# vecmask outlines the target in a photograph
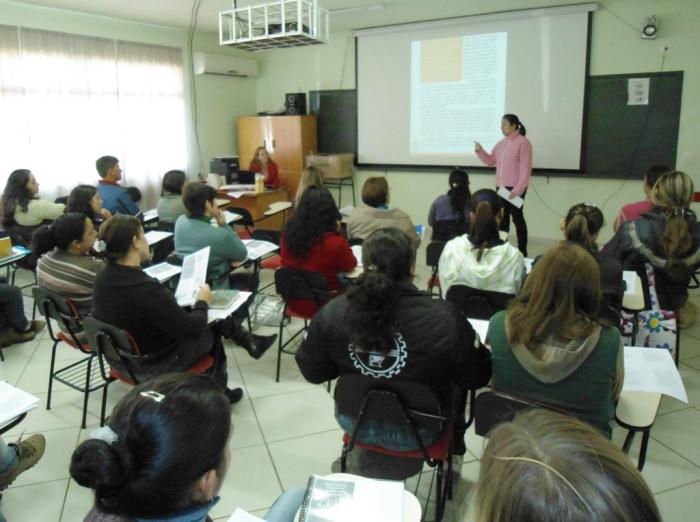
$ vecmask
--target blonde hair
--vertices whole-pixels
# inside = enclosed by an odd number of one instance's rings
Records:
[[[253,156],[253,158],[251,161],[251,165],[254,165],[262,167],[262,164],[258,158],[260,150],[264,150],[265,151],[268,157],[268,164],[272,162],[273,161],[269,153],[266,148],[267,147],[261,146],[260,146],[255,149]]]
[[[653,204],[659,210],[666,220],[666,226],[664,235],[660,241],[669,266],[673,266],[679,264],[681,258],[688,254],[692,248],[692,239],[687,220],[694,219],[693,214],[688,210],[693,197],[694,189],[692,179],[686,173],[678,171],[672,171],[662,175],[656,182],[651,195]]]
[[[323,171],[317,167],[311,166],[305,168],[302,173],[294,200],[296,205],[300,201],[302,193],[310,186],[323,187],[324,183],[324,178]]]
[[[625,454],[595,429],[571,417],[541,409],[534,409],[516,416],[512,422],[501,424],[492,432],[481,461],[479,479],[469,498],[469,522],[513,522],[528,521],[557,522],[579,522],[601,520],[608,522],[656,522],[661,520],[654,498],[641,475],[633,466]]]

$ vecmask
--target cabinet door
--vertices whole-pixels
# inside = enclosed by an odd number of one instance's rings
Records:
[[[268,149],[273,159],[278,165],[280,171],[285,170],[300,170],[303,166],[303,162],[300,164],[301,148],[300,116],[281,116],[279,117],[274,117],[270,119],[271,131],[271,145]]]
[[[241,170],[247,170],[252,159],[256,149],[261,146],[267,146],[269,152],[269,145],[271,141],[270,123],[271,117],[239,117],[237,121],[238,151]]]

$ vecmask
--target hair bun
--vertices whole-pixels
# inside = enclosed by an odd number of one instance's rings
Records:
[[[80,444],[73,454],[70,465],[70,475],[79,485],[95,490],[98,502],[108,507],[120,494],[123,489],[133,477],[134,471],[134,462],[133,457],[120,442],[111,445],[102,440],[90,439]]]

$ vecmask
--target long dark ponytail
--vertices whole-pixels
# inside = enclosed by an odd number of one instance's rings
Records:
[[[517,115],[509,113],[503,116],[503,119],[505,119],[512,125],[516,126],[517,130],[522,136],[526,136],[526,129],[520,120]]]
[[[464,170],[456,169],[449,174],[449,184],[450,188],[447,194],[450,199],[450,203],[453,210],[458,216],[458,221],[464,221],[466,218],[465,212],[467,205],[467,203],[471,197],[468,174]]]
[[[357,284],[351,287],[346,294],[350,304],[348,319],[351,335],[351,343],[359,347],[387,353],[392,349],[398,299],[395,283],[410,279],[415,254],[407,235],[395,228],[385,228],[374,231],[363,243],[363,260],[364,272]]]
[[[474,215],[470,225],[469,239],[474,246],[478,248],[477,257],[477,261],[481,261],[485,248],[489,248],[498,242],[500,238],[498,224],[496,219],[502,208],[502,204],[501,199],[496,192],[490,189],[481,189],[473,194],[471,200],[471,208]]]

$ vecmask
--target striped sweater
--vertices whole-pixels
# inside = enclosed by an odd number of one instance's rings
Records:
[[[81,317],[85,317],[90,313],[92,306],[94,282],[98,273],[105,264],[101,261],[87,255],[79,256],[57,248],[45,254],[38,260],[37,273],[38,286],[42,288],[56,293],[72,301]]]

